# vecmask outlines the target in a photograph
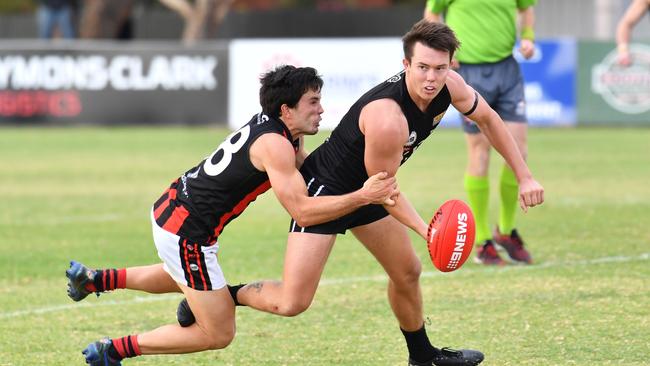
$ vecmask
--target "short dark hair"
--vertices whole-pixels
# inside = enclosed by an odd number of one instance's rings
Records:
[[[322,87],[323,81],[314,68],[308,67],[297,67],[289,65],[282,65],[262,75],[261,80],[261,86],[259,94],[260,103],[262,107],[262,111],[270,117],[277,118],[280,116],[280,107],[285,104],[292,108],[298,103],[303,94],[310,90],[319,91]]]
[[[443,23],[433,22],[423,19],[416,23],[412,27],[402,38],[403,43],[404,57],[410,61],[413,54],[413,50],[415,43],[420,42],[426,46],[441,51],[447,51],[450,56],[450,61],[460,44],[453,31],[448,26]]]

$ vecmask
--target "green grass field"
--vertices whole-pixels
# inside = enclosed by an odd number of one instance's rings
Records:
[[[486,353],[485,365],[650,365],[650,129],[534,129],[530,131],[530,166],[546,190],[546,204],[519,217],[519,225],[537,264],[490,269],[469,262],[450,275],[437,272],[429,260],[423,241],[413,238],[425,271],[421,280],[429,335],[435,345],[474,348]],[[174,321],[179,295],[149,295],[125,290],[74,303],[67,298],[64,272],[72,258],[94,267],[121,267],[159,262],[150,236],[149,207],[173,179],[213,150],[227,131],[206,128],[72,129],[0,129],[0,189],[3,193],[0,214],[0,365],[84,365],[80,351],[90,342],[104,336],[120,336],[140,332]],[[386,301],[384,271],[351,235],[339,236],[312,307],[296,318],[282,318],[245,308],[238,308],[238,334],[232,345],[225,350],[186,355],[144,357],[124,362],[133,365],[405,365],[406,351],[403,338]],[[269,193],[252,206],[222,234],[220,260],[229,283],[280,277],[289,217]],[[430,137],[398,175],[401,188],[426,220],[446,198],[465,198],[462,183],[466,150],[459,130],[441,130]],[[501,161],[492,156],[492,217],[497,213],[496,180]],[[324,133],[307,141],[313,147],[325,138]]]

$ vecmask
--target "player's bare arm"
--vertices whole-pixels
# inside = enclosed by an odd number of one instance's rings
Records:
[[[462,113],[472,112],[467,116],[475,121],[492,145],[504,158],[514,172],[519,184],[520,205],[525,212],[528,207],[533,207],[544,202],[544,189],[533,177],[518,148],[514,139],[499,116],[474,89],[467,85],[460,75],[450,70],[447,81],[447,86],[452,97],[452,105]]]
[[[385,172],[381,172],[369,178],[361,189],[345,195],[309,197],[304,180],[300,173],[296,168],[296,157],[293,147],[284,137],[277,134],[263,134],[252,144],[250,151],[250,158],[256,168],[267,172],[274,193],[282,205],[297,222],[301,226],[310,226],[332,220],[351,212],[360,207],[372,203],[381,204],[398,193],[395,178],[390,176]]]
[[[361,130],[365,137],[365,152],[364,161],[368,175],[372,175],[385,170],[392,178],[396,174],[402,160],[403,148],[408,138],[408,124],[399,106],[395,101],[388,99],[380,99],[366,105],[361,112],[359,124]],[[385,206],[388,212],[403,224],[412,229],[426,240],[427,226],[428,227],[402,192],[393,207]]]

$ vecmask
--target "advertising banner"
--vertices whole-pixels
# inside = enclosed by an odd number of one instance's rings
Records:
[[[552,40],[538,40],[535,44],[536,48],[534,56],[528,60],[524,59],[516,49],[520,46],[515,47],[514,55],[520,64],[525,82],[525,92],[527,108],[527,117],[531,126],[553,126],[574,125],[576,121],[576,94],[577,46],[574,39],[554,39]]]
[[[551,40],[540,40],[535,43],[536,49],[533,57],[527,60],[521,56],[518,50],[519,44],[515,45],[513,54],[519,63],[524,79],[525,86],[526,112],[529,126],[542,126],[546,127],[561,126],[571,126],[576,124],[576,101],[575,92],[577,61],[577,46],[574,39],[553,39]],[[454,113],[448,112],[443,120],[448,125],[458,125],[460,121],[460,114],[454,110]]]
[[[231,128],[237,128],[249,121],[253,114],[257,113],[261,110],[259,99],[260,75],[279,65],[285,64],[314,67],[323,78],[322,103],[324,110],[321,129],[333,129],[353,103],[364,93],[372,87],[402,70],[402,46],[400,38],[368,38],[344,39],[332,38],[330,39],[244,39],[232,41],[230,49],[229,116],[228,120]]]
[[[580,42],[579,55],[581,66],[579,74],[579,117],[580,123],[588,124],[629,125],[643,125],[650,126],[650,45],[632,42],[630,49],[632,64],[628,66],[619,65],[616,60],[617,55],[615,43],[610,42]]]
[[[278,39],[236,40],[231,43],[230,58],[229,126],[234,129],[248,121],[253,114],[259,111],[258,95],[260,75],[280,64],[315,67],[323,77],[325,82],[322,93],[324,111],[321,129],[333,129],[349,108],[365,91],[403,69],[401,62],[403,55],[401,38],[359,39],[308,39],[300,40]],[[534,126],[550,126],[573,125],[576,120],[575,92],[576,48],[574,40],[562,39],[538,42],[536,56],[530,60],[519,60],[526,80],[526,92],[529,122]],[[461,123],[459,115],[452,106],[442,120],[441,127],[457,126]]]
[[[30,123],[44,125],[87,124],[203,124],[227,121],[227,43],[214,43],[191,47],[184,47],[177,43],[135,42],[124,43],[114,42],[84,42],[64,43],[22,42],[1,42],[0,47],[0,123],[17,125]]]

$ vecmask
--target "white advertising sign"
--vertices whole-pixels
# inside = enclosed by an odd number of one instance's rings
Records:
[[[314,67],[323,78],[322,103],[324,110],[321,130],[333,129],[355,101],[369,89],[403,69],[402,62],[403,55],[401,38],[390,38],[292,39],[257,39],[233,40],[230,45],[229,90],[229,126],[235,129],[248,122],[253,115],[261,110],[259,103],[259,79],[261,75],[279,65],[285,64]]]

